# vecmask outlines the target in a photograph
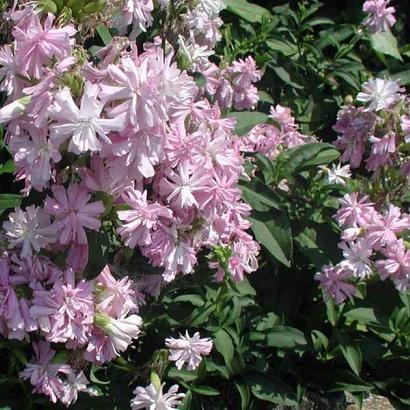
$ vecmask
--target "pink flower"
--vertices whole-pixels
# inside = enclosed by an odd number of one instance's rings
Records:
[[[88,338],[88,343],[86,349],[83,354],[84,359],[92,363],[100,365],[104,363],[108,362],[118,356],[118,354],[115,350],[114,346],[110,338],[103,330],[98,327],[94,325],[90,334]]]
[[[367,233],[366,237],[376,250],[383,246],[387,246],[397,241],[396,234],[401,232],[410,228],[410,219],[408,215],[402,216],[400,208],[390,204],[386,215],[374,219],[367,229]]]
[[[126,0],[124,6],[121,11],[119,15],[115,17],[114,22],[114,26],[120,30],[121,32],[125,32],[128,26],[131,24],[135,25],[133,32],[137,33],[137,30],[146,32],[146,27],[151,25],[153,21],[152,15],[151,14],[154,8],[153,1],[151,0]]]
[[[356,293],[356,289],[354,285],[346,282],[351,276],[351,272],[339,266],[326,265],[322,268],[322,272],[316,273],[315,280],[319,280],[321,289],[323,290],[325,299],[332,298],[339,304],[344,302],[347,298],[352,296]]]
[[[61,185],[53,185],[51,189],[54,195],[54,198],[47,197],[44,208],[44,210],[55,217],[60,235],[59,240],[61,244],[68,244],[71,242],[76,242],[79,244],[87,244],[87,237],[84,228],[86,228],[97,231],[99,230],[101,223],[97,218],[104,212],[105,208],[101,201],[89,202],[91,196],[84,187],[77,184],[70,184],[67,190]]]
[[[379,167],[390,163],[393,155],[396,151],[396,136],[393,134],[388,134],[383,137],[379,138],[373,136],[369,139],[372,143],[371,153],[367,161],[366,169],[373,171],[378,169]]]
[[[131,343],[133,339],[137,339],[140,333],[140,328],[142,324],[142,320],[140,316],[133,314],[124,318],[115,319],[103,313],[96,313],[95,318],[95,324],[107,335],[115,353],[118,355],[122,352],[126,350]]]
[[[9,45],[6,45],[0,48],[0,66],[2,66],[0,69],[0,76],[2,79],[0,87],[0,91],[5,91],[8,96],[17,96],[21,87],[17,75],[17,67],[14,55]]]
[[[40,290],[34,291],[33,304],[30,309],[30,313],[32,317],[37,319],[41,329],[45,334],[47,340],[57,343],[61,343],[70,342],[67,344],[75,347],[87,343],[88,339],[88,333],[94,320],[93,286],[84,280],[75,285],[75,276],[73,271],[69,268],[64,275],[64,280],[57,280],[51,290]]]
[[[172,211],[157,202],[148,204],[147,199],[147,191],[141,192],[133,189],[129,189],[123,194],[123,198],[126,204],[130,206],[132,210],[118,211],[118,216],[120,220],[126,222],[116,230],[121,236],[127,246],[133,248],[137,245],[149,245],[151,242],[151,231],[156,229],[159,218],[172,219]]]
[[[260,80],[262,76],[261,70],[257,69],[256,63],[254,59],[249,55],[245,60],[240,59],[233,62],[230,70],[234,75],[233,84],[244,89],[251,88],[252,84]]]
[[[196,332],[191,338],[189,335],[187,330],[185,336],[182,335],[177,339],[171,337],[166,339],[165,343],[170,352],[169,361],[176,361],[176,366],[179,370],[186,364],[187,370],[195,370],[200,365],[203,356],[209,355],[213,345],[211,339],[207,338],[200,338],[199,332]]]
[[[400,291],[405,291],[408,289],[410,282],[410,251],[406,249],[404,242],[400,239],[395,242],[390,244],[388,248],[380,250],[387,259],[377,260],[376,262],[376,266],[380,274],[381,279],[384,280],[388,278],[392,280]]]
[[[400,87],[399,82],[380,78],[373,78],[362,84],[362,91],[358,93],[357,98],[356,96],[357,101],[364,102],[368,104],[364,111],[379,111],[383,109],[387,109],[403,99],[403,94],[404,89]]]
[[[102,147],[100,140],[110,144],[107,134],[112,131],[119,131],[123,129],[125,124],[125,117],[121,116],[111,119],[100,118],[104,105],[103,103],[97,100],[98,89],[98,85],[88,82],[84,85],[84,91],[82,96],[80,110],[75,104],[68,88],[65,88],[55,95],[55,103],[51,117],[58,122],[50,126],[51,139],[59,147],[66,139],[71,137],[68,150],[77,154],[89,151],[100,151]]]
[[[177,173],[171,170],[168,176],[169,180],[164,178],[161,182],[160,187],[160,191],[161,195],[166,196],[168,201],[171,201],[172,204],[180,208],[189,208],[193,206],[198,206],[198,203],[195,197],[194,193],[202,190],[206,187],[210,180],[210,176],[205,169],[195,168],[190,167],[188,163],[184,163],[179,165],[177,169]]]
[[[124,101],[110,111],[109,115],[114,118],[125,113],[128,122],[137,129],[152,128],[158,125],[167,119],[164,99],[161,95],[158,90],[160,79],[155,73],[150,70],[148,59],[143,59],[138,65],[129,57],[125,57],[121,59],[121,65],[122,69],[115,65],[109,65],[107,71],[110,76],[114,81],[114,85],[101,84],[101,98],[106,102],[118,100]]]
[[[133,282],[127,277],[125,277],[120,280],[116,280],[112,275],[108,266],[108,264],[99,275],[95,279],[96,285],[95,285],[98,290],[95,300],[100,311],[112,317],[118,318],[126,316],[130,311],[137,311],[138,307],[136,303],[136,293],[133,289]]]
[[[22,246],[21,257],[31,257],[33,250],[37,252],[56,241],[57,227],[56,225],[50,223],[50,217],[41,209],[32,205],[24,211],[20,208],[16,208],[15,211],[9,214],[9,220],[3,223],[3,227],[6,232],[6,236],[9,241],[9,248],[13,248],[17,246]]]
[[[142,409],[159,410],[174,410],[179,409],[182,403],[181,400],[185,397],[185,393],[177,393],[179,386],[173,384],[166,394],[163,391],[164,384],[156,386],[152,383],[145,388],[139,386],[134,391],[135,397],[131,401],[131,409],[134,410]]]
[[[61,28],[52,28],[54,17],[52,14],[48,14],[43,27],[37,14],[32,13],[30,17],[30,24],[24,29],[16,26],[13,30],[13,34],[16,40],[16,61],[20,72],[25,75],[37,78],[41,78],[43,70],[43,66],[49,62],[54,57],[60,60],[64,59],[71,52],[70,37],[75,35],[76,31],[73,26],[69,25]]]
[[[341,208],[337,211],[336,216],[337,221],[341,226],[350,227],[361,227],[366,226],[372,222],[376,214],[372,203],[367,202],[368,197],[366,195],[359,199],[359,193],[355,192],[354,193],[346,194],[344,195],[343,199],[339,199],[339,203],[341,204]]]
[[[20,377],[24,380],[30,380],[30,383],[34,386],[33,393],[41,393],[49,396],[51,401],[55,403],[64,396],[65,389],[63,382],[59,377],[60,373],[65,374],[72,373],[72,369],[68,364],[51,362],[56,352],[52,350],[49,343],[45,341],[40,341],[37,343],[33,342],[33,348],[36,356],[30,362],[26,364],[26,368],[20,373]]]
[[[89,383],[82,370],[76,374],[73,372],[68,373],[63,385],[64,389],[63,395],[60,399],[63,404],[67,407],[76,402],[78,398],[78,393],[82,391],[90,393],[91,391],[86,387]]]
[[[373,252],[371,244],[367,240],[363,238],[359,238],[354,242],[350,243],[342,242],[339,246],[343,251],[343,255],[345,259],[339,264],[341,268],[351,271],[353,275],[357,276],[362,279],[366,278],[372,274],[371,262],[369,258],[371,257]]]
[[[389,31],[391,27],[395,24],[396,20],[394,15],[395,11],[396,11],[394,7],[387,7],[390,1],[391,0],[366,0],[363,5],[363,11],[369,14],[364,23],[368,28],[372,32],[384,32]]]

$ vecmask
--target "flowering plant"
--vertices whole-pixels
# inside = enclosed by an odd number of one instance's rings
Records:
[[[0,207],[2,223],[0,238],[0,347],[4,352],[5,397],[11,402],[22,394],[29,409],[49,401],[51,406],[103,406],[138,409],[220,408],[222,396],[231,408],[254,408],[267,402],[295,406],[303,400],[303,390],[352,391],[359,402],[366,391],[379,391],[404,403],[409,399],[401,392],[405,383],[381,385],[376,377],[381,368],[372,367],[355,340],[370,342],[361,325],[378,337],[372,341],[387,359],[399,359],[407,347],[408,307],[407,291],[410,265],[406,241],[410,218],[404,209],[408,174],[409,102],[399,82],[378,78],[366,81],[356,99],[341,107],[334,130],[340,135],[333,145],[307,133],[314,128],[297,122],[291,109],[256,88],[271,69],[291,83],[276,62],[259,58],[260,38],[254,50],[232,42],[223,21],[253,6],[243,0],[160,1],[144,0],[110,1],[42,1],[16,2],[4,11],[8,41],[0,47],[1,101],[0,122],[4,127],[2,154]],[[382,280],[389,279],[401,294],[391,288],[390,325],[366,311],[364,321],[355,303],[367,303],[366,292],[386,283],[374,280],[376,271]],[[391,35],[395,9],[385,1],[365,1],[363,26],[371,35]],[[263,31],[274,16],[261,7],[254,6]],[[296,23],[301,23],[311,14],[302,4]],[[326,377],[334,359],[338,363],[334,377]],[[316,365],[322,369],[321,377],[312,379]],[[307,319],[316,312],[318,318],[312,323]]]

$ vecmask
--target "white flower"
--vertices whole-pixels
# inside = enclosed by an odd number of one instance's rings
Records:
[[[207,46],[202,46],[198,45],[192,41],[186,42],[183,36],[179,35],[178,42],[180,47],[180,51],[184,56],[187,60],[187,64],[189,69],[196,70],[197,65],[206,64],[210,56],[214,54],[214,51],[210,50]]]
[[[394,81],[377,78],[365,82],[362,86],[363,91],[358,93],[356,100],[369,104],[365,111],[379,111],[389,107],[402,99],[401,93],[403,90],[399,85],[398,81]]]
[[[17,118],[24,113],[27,106],[31,101],[31,96],[25,96],[5,106],[0,109],[0,124],[5,123]]]
[[[135,397],[131,401],[131,406],[132,410],[144,409],[153,410],[171,410],[178,409],[181,404],[181,400],[185,397],[185,393],[177,393],[179,387],[176,385],[171,386],[167,393],[163,393],[164,384],[163,384],[157,388],[152,383],[145,388],[137,387],[134,391]]]
[[[10,213],[9,220],[4,222],[3,227],[6,231],[6,236],[9,240],[9,247],[13,248],[20,244],[22,247],[21,257],[31,257],[33,248],[37,252],[38,252],[49,244],[54,243],[56,239],[57,227],[55,224],[50,224],[49,216],[43,210],[32,205],[32,206],[26,208],[26,212],[16,207],[15,212]]]
[[[368,241],[360,237],[356,242],[348,244],[344,242],[338,246],[343,250],[343,255],[345,259],[340,263],[340,266],[351,271],[355,275],[362,279],[369,277],[372,273],[370,257],[372,254],[372,248]]]
[[[195,370],[200,364],[203,356],[209,355],[213,345],[212,341],[208,338],[200,338],[199,332],[196,332],[191,339],[187,330],[185,336],[181,335],[178,339],[172,338],[167,338],[165,341],[166,346],[170,351],[170,355],[169,360],[176,362],[176,368],[181,369],[186,362],[187,364],[187,370]]]
[[[77,375],[73,372],[67,374],[67,381],[64,382],[64,394],[61,400],[64,405],[68,406],[71,404],[76,402],[78,398],[78,392],[82,391],[91,394],[89,395],[94,395],[92,391],[87,388],[89,382],[86,377],[81,370]]]
[[[140,333],[140,328],[142,324],[142,320],[140,316],[133,314],[126,318],[118,319],[113,318],[101,313],[97,313],[95,316],[95,324],[101,328],[110,338],[114,349],[117,353],[125,351],[132,342],[132,339],[137,339]]]
[[[220,0],[200,0],[200,2],[197,7],[202,9],[211,17],[216,17],[219,15],[220,11],[224,9],[225,7],[224,3]]]
[[[124,128],[125,122],[125,116],[118,116],[113,119],[100,118],[104,105],[101,101],[97,100],[98,89],[98,85],[88,82],[85,85],[80,110],[75,104],[68,87],[56,94],[54,107],[51,112],[51,117],[58,122],[50,126],[51,138],[54,143],[58,146],[62,144],[67,138],[72,137],[68,146],[68,150],[77,154],[89,151],[100,151],[102,147],[101,143],[97,135],[103,140],[110,144],[110,141],[105,135],[111,131],[120,131]]]
[[[346,185],[346,179],[349,179],[351,176],[350,167],[351,166],[347,165],[342,166],[339,162],[337,165],[333,164],[331,169],[325,166],[321,166],[320,168],[327,173],[328,181],[331,184],[337,184]]]

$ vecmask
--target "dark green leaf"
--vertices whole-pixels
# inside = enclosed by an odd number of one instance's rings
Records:
[[[374,51],[386,55],[390,56],[398,60],[403,61],[399,51],[397,41],[393,34],[389,31],[387,32],[378,32],[370,35],[370,43]]]
[[[254,111],[252,112],[247,112],[232,112],[228,114],[228,116],[236,119],[235,133],[240,136],[244,135],[250,131],[254,126],[258,124],[264,123],[268,120],[268,115],[263,113]]]
[[[232,361],[234,354],[234,348],[231,337],[229,335],[224,329],[219,329],[213,336],[214,345],[216,349],[224,358],[226,364],[228,364]]]
[[[228,10],[236,14],[245,20],[254,23],[260,23],[264,15],[265,16],[271,16],[268,10],[258,5],[253,3],[249,3],[248,1],[244,0],[223,0]]]

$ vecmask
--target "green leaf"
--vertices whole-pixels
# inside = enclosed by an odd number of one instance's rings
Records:
[[[378,32],[370,35],[370,43],[374,51],[386,55],[390,56],[398,60],[403,61],[399,51],[397,41],[393,34],[389,31],[390,32]]]
[[[273,69],[273,70],[279,78],[287,84],[295,88],[300,89],[304,88],[303,85],[294,82],[291,78],[289,73],[286,69],[281,66],[274,65],[273,63],[269,63],[269,67]]]
[[[224,329],[220,329],[213,334],[214,345],[216,349],[224,358],[226,364],[229,364],[232,360],[234,356],[234,348],[231,337],[229,335]]]
[[[347,362],[356,375],[359,376],[361,371],[362,363],[362,354],[360,348],[356,345],[341,345],[340,347],[343,354]]]
[[[94,374],[101,370],[102,368],[94,364],[92,364],[90,371],[90,381],[92,381],[94,383],[102,385],[106,385],[110,384],[110,381],[103,381],[97,378],[98,377]]]
[[[10,208],[12,208],[19,207],[22,199],[20,195],[16,194],[0,194],[0,215],[6,210]]]
[[[88,231],[87,234],[89,250],[89,259],[85,271],[88,279],[91,279],[98,275],[106,265],[108,261],[108,256],[109,238],[106,232],[102,232]]]
[[[286,163],[286,172],[291,174],[297,172],[301,172],[313,168],[315,168],[319,165],[327,164],[337,159],[340,155],[339,151],[331,144],[323,143],[308,143],[284,151],[278,156],[277,160]]]
[[[235,384],[241,398],[241,410],[245,410],[249,409],[250,397],[250,392],[249,387],[245,384],[237,382]]]
[[[338,370],[333,372],[332,376],[333,382],[334,387],[330,388],[329,391],[334,391],[363,392],[368,392],[373,390],[374,386],[364,381],[352,372],[348,371],[340,371]]]
[[[280,348],[295,348],[305,346],[307,342],[303,333],[299,330],[295,328],[286,326],[280,326],[278,325],[264,332],[252,332],[250,336],[250,340],[260,339],[256,341],[262,341],[260,337],[263,337],[263,341],[266,346]]]
[[[206,78],[200,73],[197,72],[193,74],[194,80],[196,84],[199,88],[202,88],[206,86]]]
[[[2,164],[0,164],[0,175],[7,173],[13,173],[15,170],[15,166],[12,160],[8,160],[6,163]]]
[[[248,218],[252,224],[252,230],[257,241],[276,259],[283,264],[288,267],[290,266],[290,260],[292,253],[292,236],[289,222],[287,216],[282,212],[272,209],[268,212],[253,212],[251,216]]]
[[[261,373],[252,373],[245,376],[244,379],[246,383],[251,389],[254,396],[261,400],[283,405],[288,406],[297,406],[298,404],[295,392],[287,385],[282,382],[279,378],[275,378],[272,376],[267,376]]]
[[[266,9],[253,3],[249,3],[248,1],[244,0],[223,0],[228,10],[235,14],[236,14],[245,20],[251,23],[260,23],[264,15],[265,16],[270,16],[270,12]]]
[[[246,181],[240,181],[240,185],[242,190],[242,197],[254,210],[259,211],[265,211],[271,208],[279,210],[280,208],[280,197],[267,185],[261,180],[257,177],[253,177],[250,182]]]
[[[192,385],[191,388],[192,391],[198,394],[202,395],[211,396],[215,396],[220,395],[220,392],[217,390],[209,386],[200,386]]]
[[[186,382],[191,382],[197,379],[198,377],[197,373],[195,372],[182,369],[179,370],[175,367],[171,367],[166,376],[172,379],[179,380]]]
[[[334,25],[335,23],[334,21],[328,18],[322,17],[318,17],[307,21],[305,24],[314,27],[312,26],[321,25]]]
[[[297,53],[298,49],[297,45],[290,42],[282,38],[270,38],[270,39],[266,41],[266,45],[273,51],[277,51],[288,57],[293,55]]]
[[[265,102],[270,104],[274,104],[274,101],[272,97],[266,92],[262,90],[260,90],[259,92],[258,90],[259,97],[259,101],[261,102]]]
[[[258,124],[265,123],[268,119],[268,115],[260,112],[252,111],[254,112],[232,112],[228,114],[228,117],[235,118],[236,120],[235,133],[240,136],[244,135],[250,131],[254,126]]]
[[[105,45],[109,45],[112,41],[112,37],[110,32],[108,28],[103,24],[99,24],[96,28],[96,30],[99,35],[101,39]]]

